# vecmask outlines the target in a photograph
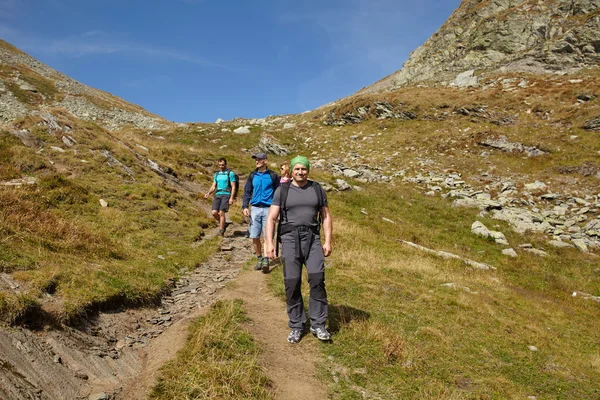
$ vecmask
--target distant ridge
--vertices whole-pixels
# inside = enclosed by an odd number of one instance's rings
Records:
[[[47,109],[51,107],[62,108],[77,118],[92,121],[110,130],[115,130],[127,125],[131,125],[143,129],[157,129],[166,127],[170,123],[162,118],[150,113],[141,107],[125,101],[118,97],[103,91],[89,87],[51,68],[6,42],[0,39],[0,123],[7,123],[31,114],[33,112]]]
[[[600,63],[600,0],[464,0],[440,29],[420,47],[415,50],[400,70],[361,90],[357,93],[375,93],[387,91],[399,87],[427,82],[446,85],[452,84],[458,74],[472,70],[471,76],[486,72],[568,73]]]

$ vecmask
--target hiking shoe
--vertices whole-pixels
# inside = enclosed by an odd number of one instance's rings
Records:
[[[218,236],[224,237],[225,231],[225,229],[219,229]]]
[[[264,273],[268,273],[269,271],[269,261],[268,257],[263,257],[261,264],[262,272]]]
[[[262,270],[263,266],[262,262],[263,258],[261,257],[257,257],[257,263],[254,267],[254,270],[257,271]]]
[[[302,335],[302,330],[296,329],[292,329],[289,335],[288,336],[287,340],[289,343],[296,344],[300,342]]]
[[[313,328],[311,325],[310,330],[310,332],[320,340],[323,341],[328,341],[332,338],[330,334],[325,327],[321,327]]]

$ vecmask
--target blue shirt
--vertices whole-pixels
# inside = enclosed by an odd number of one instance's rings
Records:
[[[249,178],[246,182],[242,202],[242,208],[248,208],[249,205],[260,207],[269,207],[272,201],[275,189],[279,186],[279,181],[280,177],[274,172],[268,169],[263,172],[259,172],[257,168],[250,174]]]
[[[273,186],[273,181],[270,174],[267,171],[263,172],[259,172],[257,171],[254,175],[252,182],[253,188],[253,194],[249,204],[254,205],[252,206],[267,207],[271,205],[273,198],[275,189]]]
[[[228,180],[226,171],[218,171],[214,174],[213,183],[214,181],[217,185],[216,195],[231,195],[231,182],[236,182],[235,175],[233,171],[229,171],[229,180]]]

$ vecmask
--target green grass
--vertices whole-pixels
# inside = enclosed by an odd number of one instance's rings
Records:
[[[332,398],[361,399],[360,391],[365,389],[381,398],[413,399],[487,399],[535,396],[539,399],[596,398],[600,395],[596,382],[600,379],[600,349],[595,339],[600,323],[600,310],[596,303],[570,297],[575,287],[595,294],[600,290],[600,280],[594,258],[572,250],[551,250],[549,257],[543,259],[521,253],[517,259],[509,259],[499,253],[503,247],[470,233],[471,222],[478,219],[490,226],[498,222],[479,217],[474,211],[451,209],[449,201],[423,196],[408,188],[380,190],[378,185],[366,185],[366,190],[329,196],[334,222],[334,253],[327,261],[327,285],[330,304],[329,326],[333,333],[333,344],[321,347],[329,362],[322,366],[324,376],[337,375],[338,381],[327,380]],[[447,251],[495,266],[495,271],[474,270],[461,262],[429,256],[398,243],[397,239],[413,241],[430,248]],[[514,233],[501,223],[501,229],[513,246],[532,239]],[[276,269],[270,279],[270,287],[284,299],[281,273]],[[383,221],[382,216],[394,220],[396,225]],[[537,346],[538,352],[530,351],[527,346]],[[444,283],[454,283],[456,287],[444,287]],[[364,208],[368,215],[359,212]]]
[[[263,369],[258,363],[259,349],[249,333],[244,329],[243,324],[248,322],[241,299],[233,301],[219,301],[212,306],[208,314],[197,321],[191,326],[187,344],[177,355],[176,359],[166,364],[161,370],[157,383],[149,397],[153,399],[212,398],[227,399],[270,399],[275,398]]]

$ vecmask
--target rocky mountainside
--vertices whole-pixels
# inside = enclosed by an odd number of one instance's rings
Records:
[[[463,0],[459,7],[439,30],[420,47],[415,50],[400,70],[362,90],[358,93],[377,93],[408,85],[428,82],[449,85],[466,86],[477,85],[480,75],[487,72],[567,73],[600,63],[600,0]]]
[[[7,122],[41,111],[49,111],[53,108],[65,110],[74,117],[84,120],[93,121],[109,130],[115,130],[126,125],[130,125],[144,129],[159,129],[169,125],[168,121],[150,113],[138,106],[127,102],[113,95],[87,86],[78,82],[63,74],[58,72],[19,50],[5,41],[0,40],[0,123]]]
[[[242,177],[255,166],[249,154],[266,151],[275,168],[292,154],[308,154],[316,177],[325,187],[336,210],[336,245],[343,246],[349,232],[372,232],[398,259],[415,257],[401,248],[409,246],[437,257],[461,259],[470,267],[463,275],[462,264],[434,264],[435,279],[423,284],[426,268],[397,275],[387,267],[385,281],[376,279],[370,289],[384,286],[385,295],[419,307],[418,311],[404,310],[403,315],[429,312],[420,299],[434,300],[450,289],[473,297],[461,311],[477,341],[460,331],[460,341],[438,340],[442,335],[417,335],[419,345],[446,342],[451,351],[432,353],[427,360],[455,360],[455,342],[479,349],[490,331],[475,330],[490,325],[511,342],[496,351],[523,359],[512,310],[517,309],[528,332],[552,335],[544,354],[556,343],[564,354],[574,353],[574,364],[559,358],[536,369],[545,371],[540,385],[582,374],[575,368],[589,364],[589,382],[572,382],[567,398],[587,398],[597,377],[597,350],[588,356],[572,350],[593,343],[582,330],[597,332],[597,304],[600,300],[597,261],[600,244],[600,68],[589,68],[567,76],[535,74],[589,67],[596,59],[598,29],[587,29],[599,20],[592,1],[512,2],[465,1],[438,34],[412,55],[398,84],[390,76],[371,88],[374,93],[360,94],[312,112],[263,119],[220,121],[213,124],[172,124],[110,94],[87,87],[55,71],[0,40],[0,399],[129,398],[122,392],[126,381],[139,378],[145,351],[191,310],[214,301],[217,291],[233,278],[248,256],[243,229],[229,230],[224,242],[211,237],[212,220],[205,214],[211,203],[203,197],[212,180],[215,160],[223,155]],[[334,255],[334,273],[370,274],[362,258],[377,266],[386,265],[350,252],[364,248],[354,234],[343,256]],[[543,9],[559,11],[566,6],[564,16],[547,20],[548,38],[534,46],[534,38],[518,47],[512,32],[530,30]],[[414,86],[408,76],[441,76],[448,85],[459,72],[483,69],[470,81],[479,87]],[[492,385],[487,375],[459,388],[503,386],[532,367],[516,363]],[[567,316],[550,332],[546,304],[564,304],[555,314]],[[491,310],[490,315],[506,314],[510,323],[486,320],[476,309]],[[240,203],[234,203],[229,214],[234,223],[241,223]],[[585,338],[586,344],[558,340],[553,332],[564,332],[564,338]],[[524,303],[547,298],[540,308],[520,309]],[[403,366],[402,376],[411,371],[412,360],[385,364]],[[358,373],[360,381],[388,375],[386,371],[370,375]],[[556,51],[562,37],[574,51]],[[374,321],[379,310],[359,306]],[[414,376],[429,377],[429,370],[414,370]],[[439,370],[458,370],[466,361]],[[498,398],[526,398],[505,393]],[[529,329],[536,320],[542,321],[535,330]],[[474,46],[477,38],[488,47]],[[515,12],[529,6],[529,14]],[[478,272],[493,272],[489,279]],[[413,380],[419,387],[428,382]]]

